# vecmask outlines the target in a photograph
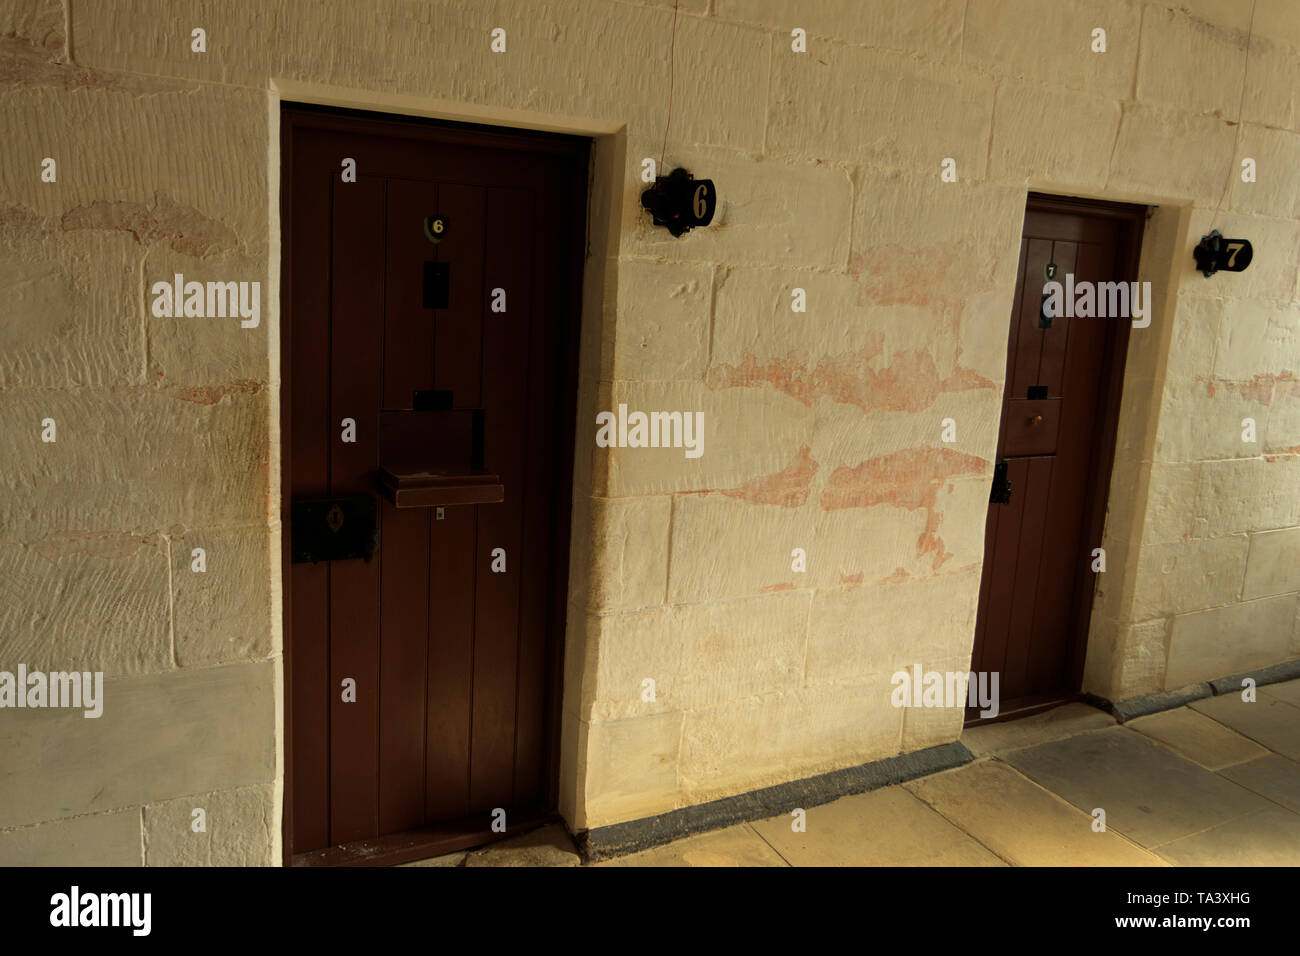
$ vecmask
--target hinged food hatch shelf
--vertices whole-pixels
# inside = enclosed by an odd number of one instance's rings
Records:
[[[465,466],[416,464],[381,466],[377,474],[378,490],[398,508],[411,508],[499,503],[504,501],[504,488],[498,475]]]

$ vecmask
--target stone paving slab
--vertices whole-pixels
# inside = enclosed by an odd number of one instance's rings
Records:
[[[661,867],[682,866],[691,867],[790,866],[787,862],[753,830],[750,824],[744,823],[713,832],[690,837],[659,847],[595,863],[594,866],[638,866]]]
[[[1124,725],[1158,741],[1209,770],[1217,770],[1264,756],[1270,753],[1267,749],[1205,715],[1189,708],[1181,708],[1135,719]]]
[[[1084,734],[1012,753],[1005,759],[1018,771],[1086,812],[1100,807],[1106,811],[1107,826],[1147,848],[1153,848],[1248,813],[1274,806],[1262,797],[1164,748],[1138,732],[1121,727],[1111,730]]]
[[[460,867],[468,855],[468,851],[458,851],[452,853],[402,864],[397,864],[398,868],[405,867]]]
[[[561,824],[552,824],[519,836],[500,841],[469,853],[462,865],[469,867],[494,866],[522,867],[543,866],[580,866],[581,860],[566,829]]]
[[[1220,774],[1230,780],[1255,792],[1296,813],[1300,813],[1300,764],[1275,754],[1270,754],[1257,760],[1223,769]]]
[[[847,797],[828,804],[807,809],[805,832],[793,832],[789,815],[756,822],[752,827],[793,866],[1002,866],[1007,864],[899,785]]]
[[[960,740],[977,757],[1005,754],[1014,750],[1068,737],[1079,733],[1115,727],[1117,723],[1112,716],[1086,704],[1076,702],[1013,721],[989,724],[977,724],[965,729]]]
[[[1258,690],[1261,695],[1278,699],[1300,708],[1300,679],[1280,683],[1260,686]]]
[[[1261,744],[1271,750],[1293,760],[1300,761],[1300,709],[1274,696],[1260,692],[1254,702],[1243,702],[1239,693],[1224,695],[1195,702],[1189,706]]]
[[[1300,866],[1300,816],[1278,806],[1234,819],[1203,832],[1174,841],[1159,848],[1156,853],[1178,866]]]
[[[1046,791],[1000,760],[984,760],[971,765],[910,782],[903,786],[1006,861],[1019,866],[1166,866],[1163,860],[1113,831],[1093,832],[1093,817]]]

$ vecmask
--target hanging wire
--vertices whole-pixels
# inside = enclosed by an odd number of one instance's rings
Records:
[[[1222,203],[1231,187],[1237,168],[1234,164],[1237,156],[1244,109],[1244,102],[1246,94],[1251,40],[1253,33],[1253,22],[1257,0],[1252,0],[1252,6],[1248,26],[1245,63],[1243,69],[1243,79],[1238,111],[1232,156],[1230,160],[1227,181],[1211,221],[1211,232],[1214,229]]]
[[[671,122],[673,99],[673,92],[675,81],[675,38],[677,22],[677,13],[679,0],[674,1],[673,20],[670,47],[670,83],[668,103],[668,112],[659,167],[661,172],[666,152],[666,145]]]

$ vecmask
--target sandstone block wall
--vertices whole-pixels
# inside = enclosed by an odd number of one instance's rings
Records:
[[[677,241],[651,226],[638,204],[642,158],[660,159],[667,111],[672,0],[276,0],[177,4],[168,0],[3,0],[0,28],[0,667],[103,670],[107,705],[99,721],[58,711],[0,711],[0,862],[276,863],[282,771],[278,408],[279,102],[299,100],[558,130],[596,137],[586,269],[560,807],[574,829],[612,823],[956,739],[961,713],[892,708],[888,676],[902,666],[963,671],[969,664],[1023,209],[1028,189],[1155,204],[1141,265],[1157,296],[1151,327],[1132,334],[1102,578],[1089,643],[1086,689],[1117,699],[1300,656],[1300,12],[1290,0],[1258,0],[1246,70],[1248,4],[1203,0],[809,0],[682,0],[677,14],[674,104],[665,162],[715,179],[722,201],[714,224]],[[594,413],[617,408],[705,412],[705,454],[594,447]],[[188,279],[262,282],[262,322],[154,317],[148,287],[179,272]],[[1250,271],[1206,280],[1192,269],[1191,246],[1212,226],[1255,243]],[[194,806],[208,810],[207,834],[187,829]],[[1236,175],[1244,156],[1258,161],[1257,183]],[[507,52],[489,52],[492,28],[507,30]],[[205,575],[188,570],[195,547],[207,552]],[[957,442],[940,441],[941,419],[957,421]],[[806,30],[808,53],[791,51],[792,29]],[[793,289],[806,290],[807,313],[790,311]],[[1089,49],[1096,27],[1108,31],[1105,54]],[[41,181],[43,158],[57,160],[57,181]],[[957,182],[940,181],[943,159],[955,159]],[[57,421],[57,443],[40,440],[45,418]],[[206,30],[206,53],[191,50],[192,29]],[[1245,417],[1256,420],[1257,441],[1240,440]],[[807,571],[792,571],[792,549],[806,550]]]

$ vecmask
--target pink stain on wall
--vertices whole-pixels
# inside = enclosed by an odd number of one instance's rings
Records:
[[[811,457],[811,449],[806,445],[801,447],[799,452],[789,466],[776,473],[758,477],[737,487],[729,489],[709,489],[684,493],[701,495],[719,494],[757,504],[769,504],[784,507],[800,507],[807,502],[813,477],[820,465]]]
[[[255,395],[263,389],[264,383],[248,380],[241,380],[229,384],[212,386],[199,386],[176,389],[171,393],[180,400],[201,405],[215,405],[228,395]]]
[[[1196,381],[1204,384],[1208,397],[1214,398],[1221,387],[1244,398],[1261,404],[1270,405],[1274,396],[1278,394],[1293,396],[1300,394],[1300,382],[1292,371],[1285,371],[1280,373],[1266,373],[1258,374],[1248,381],[1234,381],[1222,379],[1209,379],[1198,376]]]
[[[934,554],[933,569],[937,570],[952,554],[944,551],[942,540],[937,533],[942,516],[936,507],[938,492],[950,478],[960,475],[982,476],[987,472],[988,460],[944,448],[917,447],[869,459],[853,467],[843,466],[834,470],[820,501],[821,507],[827,511],[887,504],[908,510],[924,509],[927,515],[925,528],[917,541],[917,555]]]
[[[901,350],[892,355],[888,364],[876,368],[872,365],[884,355],[884,335],[877,332],[869,345],[856,351],[824,356],[811,369],[807,354],[796,351],[761,364],[753,354],[747,352],[739,365],[720,364],[710,368],[705,381],[711,389],[734,387],[752,388],[770,386],[811,408],[817,397],[827,397],[836,402],[855,405],[866,411],[877,410],[916,412],[930,407],[942,393],[981,389],[997,389],[999,384],[959,364],[948,376],[941,376],[933,356],[924,350]]]

